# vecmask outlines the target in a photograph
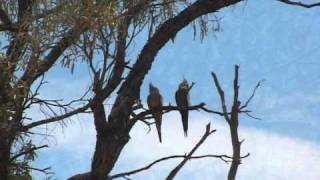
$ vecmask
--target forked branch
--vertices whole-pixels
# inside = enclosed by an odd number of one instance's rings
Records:
[[[204,134],[200,140],[187,155],[176,167],[172,170],[166,178],[166,180],[172,180],[182,168],[187,162],[189,160],[190,160],[195,151],[202,145],[207,138],[208,137],[214,132],[217,130],[211,130],[210,126],[210,122],[209,124],[207,124],[205,133]]]

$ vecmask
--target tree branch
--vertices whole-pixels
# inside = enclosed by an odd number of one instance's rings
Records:
[[[188,154],[183,160],[183,161],[176,166],[177,167],[173,169],[166,178],[166,180],[172,180],[176,175],[182,168],[186,163],[189,159],[190,160],[193,154],[203,143],[207,138],[209,136],[214,132],[217,130],[210,130],[210,123],[206,126],[206,130],[204,134],[200,140]]]
[[[28,66],[26,70],[20,79],[18,84],[23,84],[23,82],[27,82],[28,85],[32,84],[32,82],[49,70],[54,64],[65,50],[76,41],[77,41],[81,34],[88,28],[86,24],[80,23],[72,28],[72,29],[68,31],[60,41],[60,42],[55,45],[48,54],[43,61],[39,64],[39,68],[34,69],[36,68],[33,66]]]
[[[213,71],[211,74],[213,78],[215,85],[219,94],[222,106],[223,115],[226,121],[229,123],[230,121],[228,114],[228,111],[226,105],[224,92],[221,87],[217,77],[215,73]]]
[[[239,66],[235,65],[234,77],[233,86],[234,95],[232,109],[229,125],[230,132],[232,145],[233,155],[232,154],[233,159],[228,173],[228,180],[235,180],[235,179],[239,165],[241,162],[240,153],[241,155],[241,142],[239,141],[238,128],[239,122],[240,102],[238,98],[239,98]]]
[[[320,6],[320,2],[308,4],[298,1],[300,2],[297,2],[289,0],[277,0],[277,1],[287,4],[291,5],[298,6],[306,8],[312,8],[318,6]]]
[[[261,83],[264,81],[262,80],[260,81],[259,81],[253,90],[252,94],[251,95],[247,100],[245,104],[240,107],[240,111],[241,110],[247,107],[255,95],[256,91],[261,85]]]
[[[92,103],[91,102],[93,101],[91,101],[85,105],[81,107],[71,111],[59,116],[57,116],[50,118],[37,121],[26,125],[22,127],[23,132],[24,131],[27,131],[29,129],[42,125],[54,122],[60,121],[66,118],[68,118],[74,115],[85,112],[88,108],[89,109]]]
[[[167,106],[162,106],[161,109],[156,110],[158,111],[152,110],[148,110],[141,112],[140,113],[135,115],[133,113],[133,119],[130,120],[133,121],[134,121],[142,119],[146,119],[145,117],[148,115],[150,115],[155,112],[162,111],[160,112],[166,113],[172,111],[176,111],[180,110],[180,108],[176,106],[169,105]],[[205,103],[200,103],[200,104],[192,106],[189,106],[188,109],[189,111],[202,109],[203,110],[208,112],[217,114],[221,115],[223,113],[219,112],[213,111],[206,108],[205,107]]]
[[[44,146],[34,147],[29,149],[25,151],[19,153],[10,158],[10,161],[12,161],[23,155],[27,154],[36,150],[37,150],[48,147],[48,145],[42,145]]]
[[[149,169],[156,164],[161,162],[164,161],[172,159],[183,158],[187,158],[187,155],[171,155],[173,156],[169,156],[158,159],[147,165],[141,168],[136,169],[131,171],[117,174],[110,176],[109,179],[113,179],[123,177],[132,175]],[[227,163],[231,161],[228,159],[232,159],[232,157],[225,155],[202,155],[200,156],[192,156],[188,159],[194,159],[211,158],[217,158]]]

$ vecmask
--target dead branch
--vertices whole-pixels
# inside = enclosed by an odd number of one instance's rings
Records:
[[[131,120],[131,122],[135,122],[137,120],[141,120],[150,119],[154,118],[152,116],[148,116],[155,112],[155,110],[146,110],[137,114],[130,114],[134,117]],[[215,114],[223,116],[223,113],[221,112],[211,110],[205,107],[206,104],[204,103],[200,103],[200,104],[192,106],[189,106],[188,109],[190,111],[195,110],[200,111],[198,110],[202,110],[206,112]],[[164,106],[160,109],[156,111],[162,111],[163,114],[173,111],[179,111],[180,109],[180,108],[176,106],[168,105],[169,106]]]
[[[239,141],[238,129],[239,121],[239,113],[244,113],[248,115],[250,117],[255,118],[248,113],[251,111],[245,110],[241,110],[240,105],[241,104],[239,100],[239,66],[235,65],[233,88],[234,93],[233,96],[233,102],[229,119],[229,114],[226,109],[227,109],[225,103],[224,93],[220,85],[216,75],[212,72],[212,76],[214,80],[215,85],[218,91],[221,101],[225,119],[228,123],[231,137],[233,156],[232,154],[232,159],[230,167],[228,174],[228,180],[234,180],[236,176],[238,168],[238,167],[241,163],[241,145],[243,141]],[[260,86],[260,81],[254,89],[252,94],[246,102],[242,107],[242,109],[243,109],[248,106],[248,105],[254,96],[257,88]]]
[[[84,113],[87,109],[89,109],[92,103],[92,101],[88,101],[90,102],[81,107],[71,111],[67,112],[64,114],[50,118],[36,121],[32,123],[26,125],[21,128],[23,129],[21,130],[26,131],[32,128],[42,125],[54,122],[60,121],[64,119],[68,118],[72,116],[80,113]]]
[[[263,120],[261,118],[257,117],[256,117],[252,115],[248,112],[244,112],[247,116],[253,119],[258,120]]]
[[[173,156],[169,156],[158,159],[149,164],[148,165],[138,169],[127,172],[116,174],[109,177],[109,179],[113,179],[123,177],[132,175],[149,169],[156,164],[161,162],[164,161],[172,159],[183,158],[187,158],[187,155],[171,155]],[[211,158],[217,158],[225,162],[226,163],[228,163],[232,160],[229,160],[233,158],[227,155],[212,155],[208,154],[210,155],[192,156],[188,159],[194,159]],[[242,157],[244,158],[248,156],[248,155],[244,156]]]
[[[277,1],[287,4],[291,5],[298,6],[306,8],[312,8],[318,6],[320,6],[320,2],[314,3],[309,4],[298,1],[300,2],[297,2],[289,0],[277,0]]]
[[[210,128],[210,124],[211,123],[207,124],[205,133],[204,134],[200,140],[186,156],[181,163],[178,164],[169,174],[166,178],[166,180],[172,180],[181,169],[186,163],[189,159],[190,160],[193,154],[203,143],[212,133],[216,131],[217,130],[211,130]]]
[[[224,92],[221,87],[218,79],[215,73],[213,71],[211,74],[213,78],[215,85],[220,96],[220,98],[222,106],[223,115],[225,119],[229,124],[230,122],[230,120],[228,115],[228,111],[226,105],[225,97]]]
[[[261,86],[261,83],[265,80],[260,80],[257,84],[253,90],[253,91],[251,95],[247,100],[244,105],[240,107],[240,111],[241,110],[247,107],[251,101],[254,97],[257,89]]]

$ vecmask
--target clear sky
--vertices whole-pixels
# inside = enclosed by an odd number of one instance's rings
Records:
[[[194,40],[191,28],[187,28],[178,34],[174,43],[170,42],[160,51],[152,68],[144,82],[141,94],[142,100],[146,100],[149,81],[157,86],[164,97],[165,103],[174,103],[174,93],[178,84],[183,77],[196,83],[191,92],[191,100],[193,104],[204,102],[212,109],[220,110],[220,103],[219,98],[210,75],[212,71],[216,72],[222,85],[226,92],[227,100],[231,101],[233,70],[233,64],[240,64],[240,96],[243,101],[251,94],[253,88],[260,79],[265,80],[249,107],[255,116],[264,119],[260,122],[241,115],[240,137],[245,139],[243,154],[249,151],[252,155],[239,166],[239,180],[252,179],[291,179],[295,180],[302,179],[315,180],[320,177],[320,84],[320,42],[320,18],[320,8],[306,9],[284,5],[273,0],[250,0],[232,7],[227,8],[217,13],[222,19],[221,24],[223,31],[215,33],[209,33],[208,37],[201,43],[198,39]],[[147,128],[142,124],[138,124],[131,133],[132,139],[124,150],[113,172],[119,172],[140,167],[164,155],[185,154],[200,137],[207,122],[211,122],[217,133],[213,135],[199,151],[205,153],[230,153],[230,147],[228,133],[225,122],[219,117],[199,112],[192,112],[190,120],[190,135],[186,140],[183,136],[181,124],[178,114],[172,113],[165,116],[163,121],[164,143],[159,144],[154,129],[147,135]],[[68,121],[67,126],[63,131],[57,127],[55,140],[50,140],[51,148],[40,152],[39,157],[35,165],[51,165],[57,179],[64,179],[76,173],[83,172],[89,169],[95,141],[95,135],[91,116],[81,116],[73,122]],[[82,83],[87,81],[86,69],[80,67],[75,69],[75,74],[71,75],[58,67],[47,75],[49,83],[44,90],[44,96],[58,96],[62,94],[67,97],[81,95]],[[190,161],[176,179],[225,179],[227,173],[228,165],[218,160],[207,159]],[[169,171],[178,161],[174,160],[154,166],[150,171],[131,177],[135,179],[163,179]],[[130,50],[130,56],[134,60],[146,40],[141,36],[135,43],[134,49]]]

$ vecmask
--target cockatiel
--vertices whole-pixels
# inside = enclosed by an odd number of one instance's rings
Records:
[[[190,104],[189,92],[190,88],[188,84],[187,80],[184,79],[179,85],[178,89],[175,94],[176,103],[177,105],[180,109],[179,111],[181,115],[182,119],[183,128],[185,136],[187,136],[188,124],[188,108]]]
[[[148,106],[150,110],[156,111],[158,112],[153,112],[152,114],[155,120],[157,130],[160,143],[161,142],[162,142],[161,132],[162,114],[161,109],[163,104],[162,99],[162,97],[158,89],[150,83],[149,86],[149,94],[147,98],[147,100]]]

